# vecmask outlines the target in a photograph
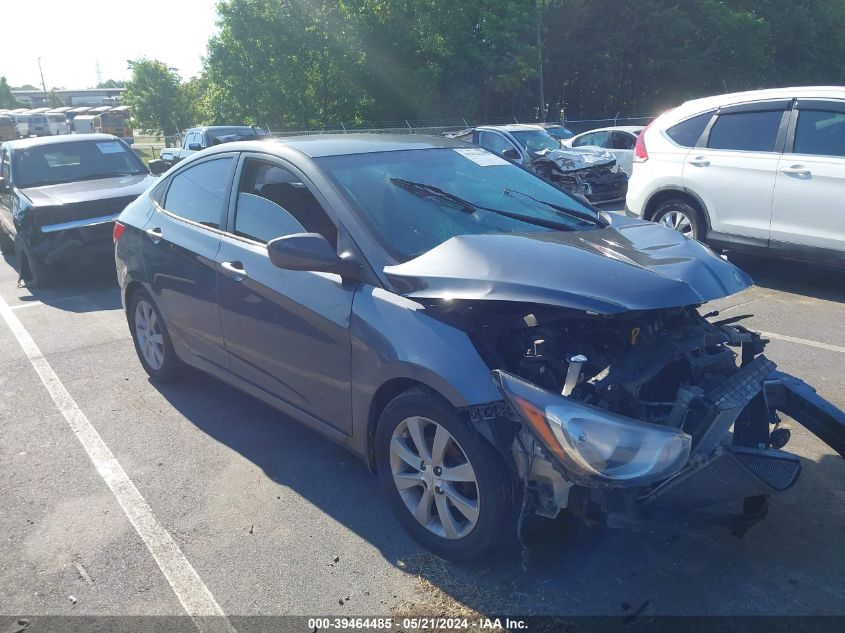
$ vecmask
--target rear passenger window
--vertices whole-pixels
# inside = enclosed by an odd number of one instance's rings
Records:
[[[769,111],[743,112],[719,115],[710,132],[708,148],[746,151],[753,152],[774,152],[780,124],[783,117],[783,110]]]
[[[278,164],[250,158],[245,163],[239,185],[234,230],[236,235],[266,243],[276,238],[297,233],[312,232],[322,234],[336,249],[337,237],[336,227],[311,192],[296,174]]]
[[[695,146],[701,137],[712,116],[713,111],[698,115],[677,124],[667,129],[666,133],[672,141],[683,147],[690,148]]]
[[[182,218],[213,228],[219,228],[233,162],[231,156],[204,162],[181,171],[173,177],[167,192],[164,207],[169,212]]]
[[[799,113],[795,136],[793,152],[799,154],[845,157],[845,113],[837,112],[804,110]]]

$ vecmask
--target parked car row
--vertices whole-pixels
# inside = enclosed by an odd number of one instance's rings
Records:
[[[617,161],[613,154],[605,149],[591,146],[572,148],[566,146],[548,133],[547,128],[539,125],[512,124],[496,126],[481,126],[449,136],[478,146],[533,172],[565,191],[595,203],[623,199],[626,193],[628,176],[617,167]]]
[[[86,255],[113,256],[127,321],[140,363],[153,381],[170,381],[192,366],[249,393],[350,449],[376,472],[386,500],[409,534],[447,559],[472,559],[515,534],[525,512],[552,518],[564,510],[592,524],[641,529],[668,523],[722,525],[740,534],[765,517],[769,498],[793,486],[800,475],[800,458],[783,450],[790,436],[778,423],[782,411],[845,456],[845,415],[802,381],[779,371],[764,353],[767,340],[730,320],[699,314],[701,304],[737,293],[753,283],[745,273],[698,241],[664,224],[600,211],[538,169],[547,159],[563,169],[566,150],[540,126],[492,126],[468,130],[468,140],[415,136],[351,135],[221,141],[187,155],[156,180],[121,140],[103,135],[10,141],[0,146],[0,236],[18,255],[22,278],[37,285],[45,267]],[[637,139],[637,161],[655,151],[660,119]]]
[[[184,133],[181,147],[175,148],[166,148],[160,151],[160,159],[164,161],[171,166],[196,152],[222,143],[243,140],[258,140],[268,138],[269,134],[261,128],[254,126],[203,126],[188,129]]]

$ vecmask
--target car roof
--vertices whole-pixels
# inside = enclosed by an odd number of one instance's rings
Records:
[[[210,131],[226,129],[226,130],[237,129],[252,130],[254,126],[246,125],[215,125],[213,126],[200,126],[188,129],[188,131]]]
[[[57,145],[74,142],[85,141],[110,141],[119,140],[115,136],[107,134],[67,134],[63,135],[48,136],[7,141],[6,144],[10,149],[24,149],[34,147]]]
[[[671,111],[673,118],[681,118],[715,109],[722,106],[748,102],[780,99],[801,98],[833,98],[845,100],[845,86],[800,86],[748,91],[716,95],[687,101]]]
[[[539,130],[545,132],[545,128],[538,124],[508,124],[506,125],[493,125],[477,126],[477,129],[484,129],[501,130],[509,132],[522,131],[534,131]]]
[[[634,133],[641,132],[645,126],[610,126],[600,128],[592,129],[579,134],[578,136],[585,134],[594,132],[607,131],[624,131]]]
[[[392,151],[445,148],[466,148],[468,143],[443,137],[423,135],[353,134],[327,134],[270,139],[258,141],[240,141],[222,144],[206,151],[208,153],[224,153],[230,151],[255,151],[259,148],[272,154],[281,145],[291,148],[311,158],[317,158],[331,156],[361,154]]]

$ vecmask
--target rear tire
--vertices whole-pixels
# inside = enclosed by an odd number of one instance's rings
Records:
[[[184,373],[184,365],[176,354],[164,321],[155,302],[146,290],[138,289],[132,295],[129,305],[128,318],[130,330],[138,357],[144,369],[155,382],[168,382],[176,379]]]
[[[673,229],[688,237],[703,242],[706,236],[706,224],[700,210],[682,198],[672,198],[659,205],[652,218],[653,221]]]
[[[486,440],[473,430],[454,407],[438,394],[423,388],[415,388],[399,395],[386,406],[379,420],[375,440],[376,465],[382,490],[395,516],[416,541],[439,556],[454,561],[476,558],[499,544],[504,537],[515,535],[515,480],[503,458]]]

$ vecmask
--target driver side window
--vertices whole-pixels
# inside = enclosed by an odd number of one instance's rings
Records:
[[[607,147],[608,136],[608,132],[595,132],[582,136],[575,144],[575,146],[590,146]]]
[[[239,184],[234,229],[236,235],[264,243],[283,236],[307,232],[320,233],[336,249],[337,243],[337,229],[314,196],[297,175],[278,164],[250,157],[245,162]]]
[[[505,138],[498,134],[490,132],[481,132],[479,142],[480,146],[500,156],[504,156],[505,151],[510,149],[518,153],[515,147]]]

